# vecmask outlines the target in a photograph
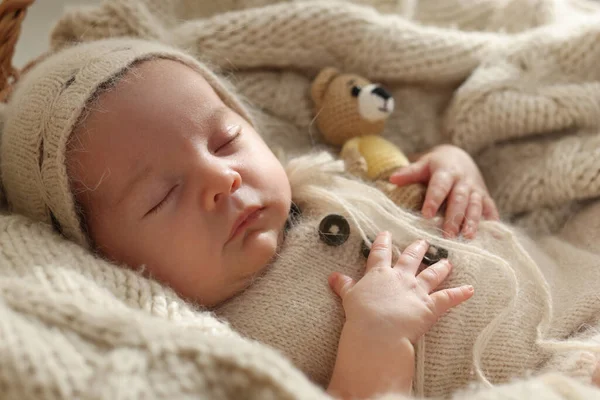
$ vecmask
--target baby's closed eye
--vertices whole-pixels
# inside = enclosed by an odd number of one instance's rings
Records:
[[[177,184],[170,188],[157,204],[152,207],[144,216],[145,217],[149,215],[157,213],[174,198],[174,195],[177,190],[180,186],[181,185]]]
[[[216,146],[215,153],[222,153],[226,150],[228,146],[234,144],[240,137],[242,133],[242,129],[241,125],[234,125],[227,128],[224,135],[220,134],[218,135],[219,137],[217,141],[218,144]]]

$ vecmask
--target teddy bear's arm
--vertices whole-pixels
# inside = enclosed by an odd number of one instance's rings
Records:
[[[360,138],[354,138],[349,140],[348,140],[342,148],[340,155],[341,159],[344,161],[346,170],[353,175],[354,175],[363,179],[367,178],[368,167],[367,163],[360,150]]]

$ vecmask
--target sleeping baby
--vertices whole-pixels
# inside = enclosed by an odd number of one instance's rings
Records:
[[[171,47],[130,39],[114,39],[73,46],[45,59],[22,77],[8,103],[1,144],[2,182],[11,210],[50,224],[65,237],[124,268],[132,268],[174,289],[182,298],[210,309],[242,334],[279,349],[313,380],[338,398],[368,398],[385,392],[414,392],[427,396],[445,396],[474,382],[487,385],[546,370],[560,371],[592,382],[596,366],[593,330],[578,330],[583,323],[590,323],[599,310],[594,290],[588,283],[600,278],[600,269],[581,257],[580,274],[566,274],[570,261],[552,259],[541,246],[496,221],[499,215],[475,164],[463,150],[441,145],[423,155],[417,163],[390,178],[399,185],[419,178],[429,183],[422,217],[398,208],[377,189],[343,175],[343,166],[326,153],[301,156],[282,165],[258,134],[250,114],[226,82],[195,59]],[[443,221],[434,218],[443,203],[447,205]],[[460,233],[471,241],[455,240]]]

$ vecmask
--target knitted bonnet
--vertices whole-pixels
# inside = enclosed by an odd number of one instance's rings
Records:
[[[74,197],[71,192],[65,159],[68,140],[90,100],[99,89],[137,62],[159,58],[176,60],[198,71],[209,83],[225,103],[249,121],[249,115],[224,82],[196,59],[177,50],[161,44],[134,39],[122,39],[105,40],[76,45],[60,51],[45,59],[24,75],[18,83],[7,105],[0,147],[0,167],[3,187],[10,211],[22,214],[35,220],[53,224],[66,237],[85,247],[89,247],[89,241],[81,226]]]

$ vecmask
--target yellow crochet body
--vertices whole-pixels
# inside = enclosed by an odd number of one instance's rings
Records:
[[[402,167],[409,165],[409,161],[405,155],[395,145],[379,135],[367,135],[353,138],[346,142],[341,151],[341,157],[345,160],[347,155],[351,152],[357,151],[365,161],[366,165],[366,177],[371,180],[386,179],[396,170]]]

